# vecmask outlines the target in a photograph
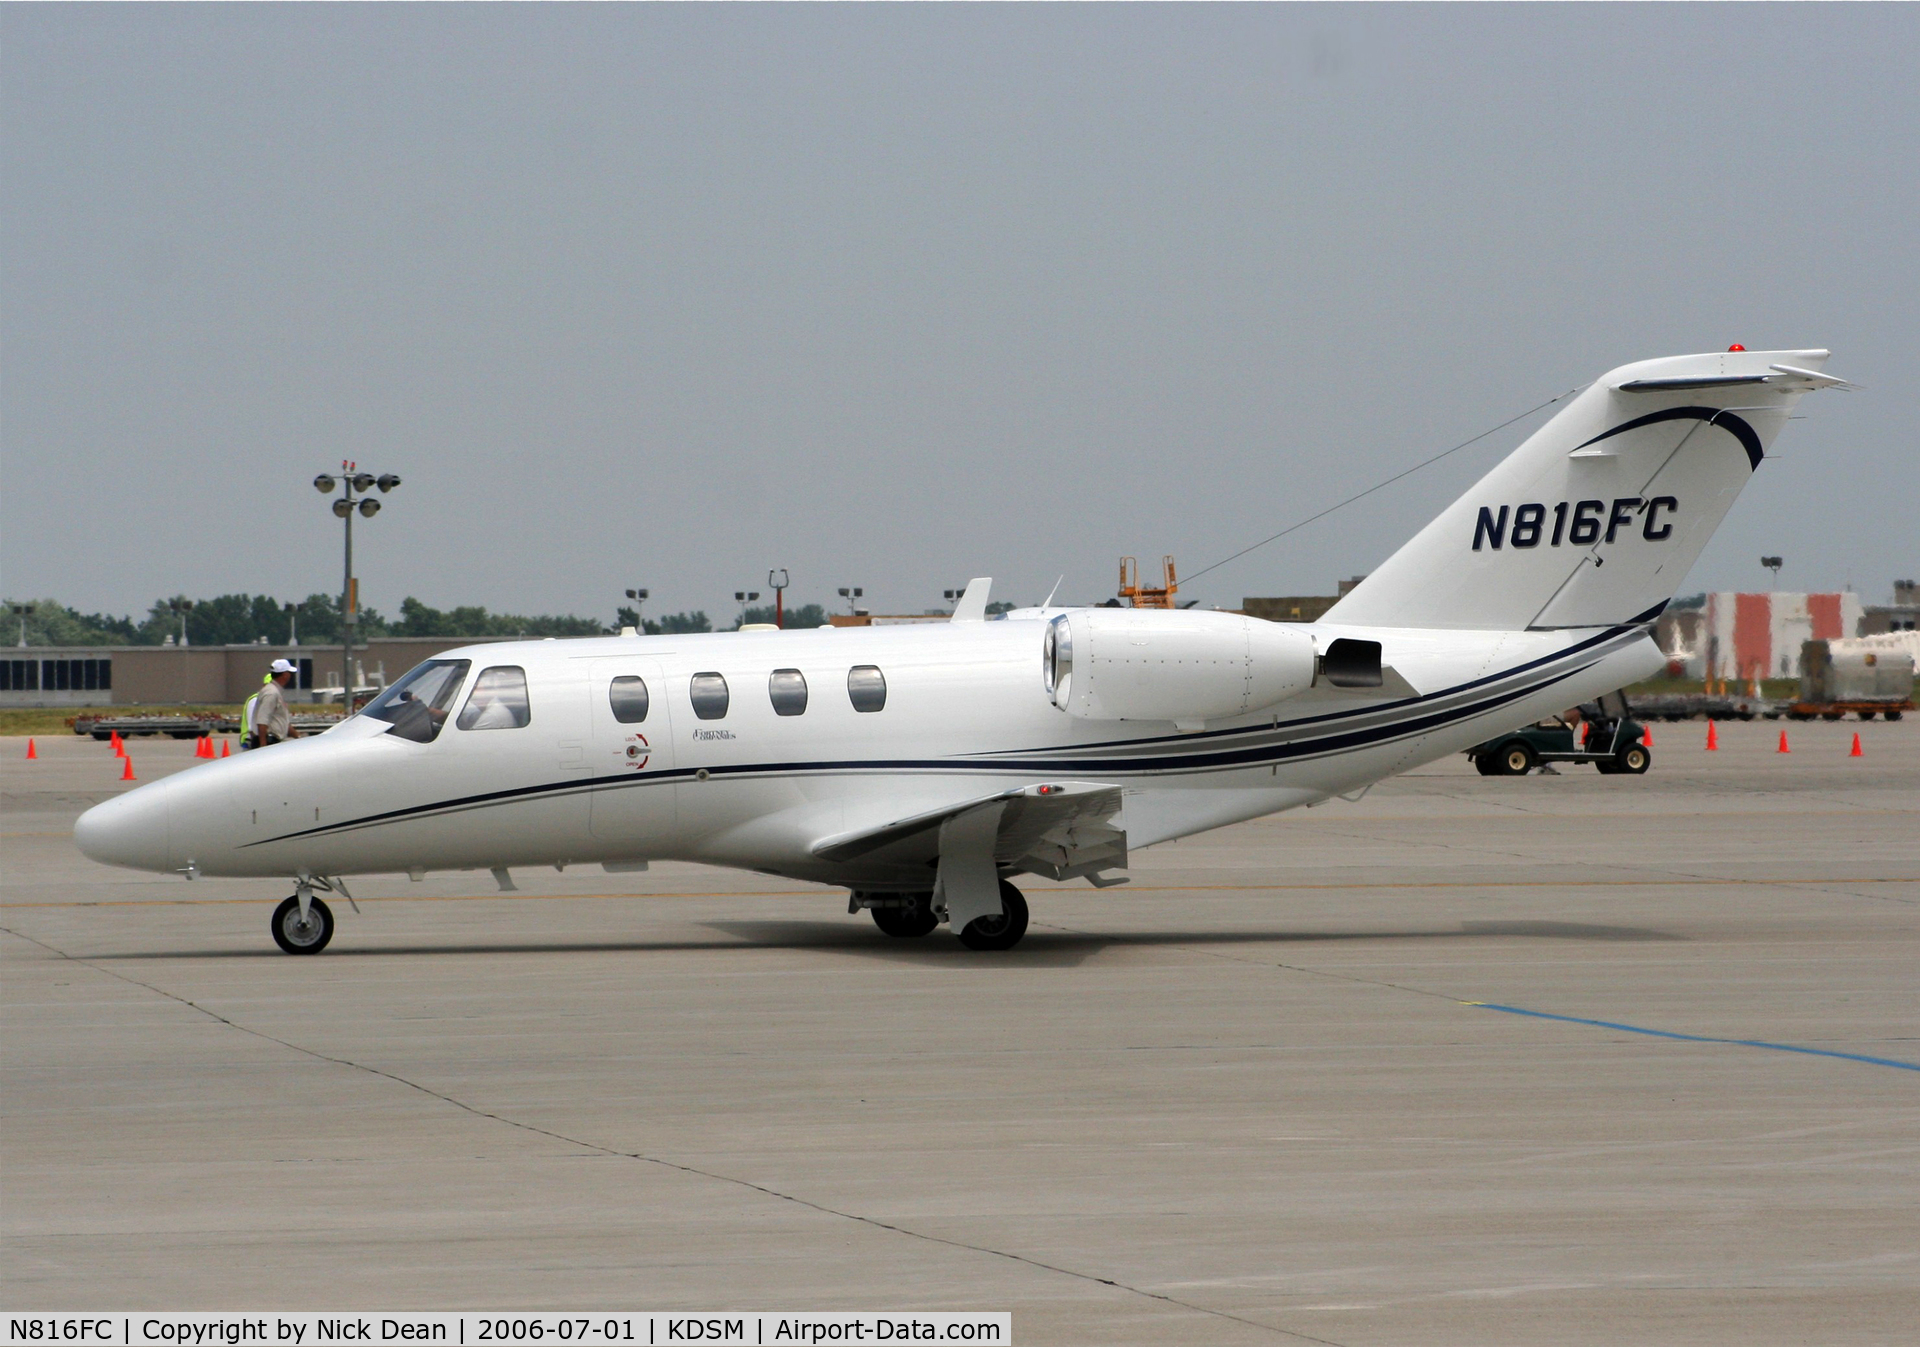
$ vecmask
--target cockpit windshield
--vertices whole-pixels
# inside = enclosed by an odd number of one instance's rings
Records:
[[[390,734],[421,743],[431,742],[437,735],[470,668],[470,660],[435,660],[420,664],[367,705],[360,714],[392,723]]]

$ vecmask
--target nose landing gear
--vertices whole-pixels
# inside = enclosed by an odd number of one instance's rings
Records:
[[[336,925],[329,906],[317,896],[309,896],[303,913],[301,896],[297,894],[287,898],[276,907],[271,920],[271,929],[275,942],[287,954],[315,954],[324,949],[332,938]]]

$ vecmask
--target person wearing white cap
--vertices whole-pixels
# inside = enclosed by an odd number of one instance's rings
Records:
[[[250,748],[261,748],[294,736],[289,710],[282,690],[291,685],[297,674],[297,668],[289,659],[279,658],[272,662],[267,682],[253,700],[248,741]]]

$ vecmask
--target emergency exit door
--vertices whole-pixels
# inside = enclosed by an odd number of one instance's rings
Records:
[[[626,854],[636,860],[666,853],[676,821],[675,794],[672,777],[674,746],[665,677],[659,665],[640,659],[610,658],[593,660],[589,684],[593,736],[588,750],[593,780],[590,825],[593,836],[632,844]]]

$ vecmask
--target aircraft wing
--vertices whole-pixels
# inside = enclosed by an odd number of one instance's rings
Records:
[[[815,856],[831,861],[846,861],[885,851],[889,861],[931,860],[938,854],[941,826],[949,820],[987,806],[1000,806],[994,848],[994,861],[1057,879],[1096,875],[1099,871],[1127,865],[1126,836],[1120,820],[1122,787],[1108,783],[1069,782],[1030,785],[964,799],[932,809],[821,839],[810,848]]]

